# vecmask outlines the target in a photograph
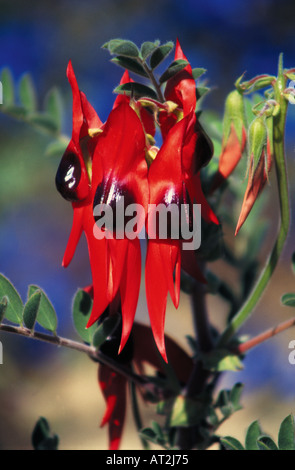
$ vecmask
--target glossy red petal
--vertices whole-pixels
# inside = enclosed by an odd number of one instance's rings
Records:
[[[147,252],[145,268],[146,291],[147,303],[151,326],[156,344],[161,355],[167,363],[167,358],[165,346],[164,331],[166,305],[167,301],[168,289],[166,278],[166,268],[163,264],[159,243],[155,240],[149,240],[147,248]]]
[[[62,263],[62,267],[67,267],[70,263],[72,259],[81,236],[83,228],[83,218],[84,206],[78,206],[73,204],[73,219],[72,228],[64,255]]]
[[[181,109],[182,107],[185,116],[193,110],[194,112],[196,105],[196,86],[195,81],[192,75],[192,69],[189,63],[183,70],[179,72],[167,81],[165,92],[165,99],[168,101],[172,101],[178,104]],[[182,50],[179,42],[177,38],[174,60],[182,59],[187,60],[187,59]]]
[[[129,337],[132,327],[136,311],[140,289],[141,275],[141,250],[139,238],[134,238],[136,239],[128,241],[128,248],[124,272],[120,286],[122,317],[122,332],[119,354],[124,347]]]

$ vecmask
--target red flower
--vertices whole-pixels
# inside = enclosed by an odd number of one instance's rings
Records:
[[[122,434],[125,422],[127,401],[127,392],[128,380],[122,375],[114,371],[108,366],[100,363],[98,371],[98,379],[100,387],[106,402],[106,410],[101,423],[101,427],[108,424],[109,436],[109,450],[116,450],[119,448]],[[129,367],[131,363],[140,374],[144,374],[144,365],[149,364],[162,374],[166,374],[156,349],[153,336],[149,328],[143,324],[134,323],[131,340],[131,348],[132,352],[129,357],[125,362],[125,367]],[[193,364],[192,360],[184,350],[180,347],[169,337],[165,337],[169,362],[172,366],[178,379],[182,383],[186,383],[191,372]],[[129,348],[127,343],[126,348]]]
[[[63,197],[71,202],[74,210],[73,223],[71,232],[63,260],[63,266],[67,267],[70,263],[83,230],[83,218],[84,208],[91,202],[90,193],[91,163],[93,152],[93,142],[90,138],[88,132],[90,128],[100,128],[102,124],[94,109],[87,100],[85,94],[79,90],[79,89],[71,62],[69,62],[67,69],[67,76],[72,89],[73,98],[72,137],[62,158],[56,176],[56,184],[57,188]]]
[[[187,225],[190,231],[193,218],[192,203],[201,204],[201,212],[204,219],[208,222],[219,223],[206,199],[202,190],[199,170],[212,156],[212,146],[200,125],[195,114],[196,98],[196,88],[190,64],[168,81],[165,91],[166,100],[175,102],[178,106],[178,113],[160,112],[160,121],[163,138],[163,144],[156,157],[149,169],[150,204],[155,206],[162,204],[167,207],[172,204],[177,206],[180,214],[181,205],[185,204],[190,208],[187,217]],[[175,307],[179,305],[181,267],[200,281],[205,281],[197,265],[194,250],[182,250],[183,244],[181,238],[176,239],[170,234],[166,240],[160,238],[155,222],[154,208],[150,206],[147,227],[147,232],[149,236],[146,263],[146,289],[147,301],[151,324],[157,346],[163,358],[167,361],[164,338],[164,327],[167,296],[169,292]],[[175,59],[186,59],[177,40]],[[181,226],[179,218],[175,225]],[[178,121],[179,112],[183,117]]]
[[[114,223],[113,230],[107,227],[103,230],[96,227],[93,234],[93,225],[94,221],[92,213],[97,204],[104,204],[113,209],[113,216],[117,216],[116,210],[117,204],[124,201],[123,207],[124,211],[131,204],[137,204],[142,207],[143,211],[137,221],[136,234],[140,232],[144,222],[147,209],[149,191],[147,177],[147,165],[145,159],[145,137],[141,122],[136,113],[126,101],[122,101],[110,114],[102,133],[98,138],[93,158],[91,196],[93,204],[89,208],[89,220],[92,216],[92,225],[87,228],[89,253],[93,279],[94,299],[92,312],[88,325],[89,326],[95,322],[103,312],[107,305],[114,300],[116,295],[120,295],[123,323],[120,350],[124,347],[131,330],[138,300],[141,274],[141,259],[140,244],[138,236],[128,233],[128,239],[123,231],[127,228],[125,219],[122,226],[118,226]],[[102,246],[103,241],[103,249],[97,254],[97,246]],[[101,241],[96,238],[99,234],[103,237]]]

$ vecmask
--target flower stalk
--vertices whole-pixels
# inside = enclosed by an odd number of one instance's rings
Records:
[[[273,85],[274,91],[274,99],[279,104],[280,110],[273,118],[273,140],[274,158],[278,189],[278,193],[280,205],[280,225],[277,238],[268,260],[253,290],[243,306],[231,320],[219,340],[219,346],[225,346],[248,319],[251,315],[270,279],[274,271],[284,247],[288,232],[290,223],[290,212],[285,150],[284,135],[288,101],[284,96],[283,92],[286,87],[286,78],[283,72],[283,58],[280,54],[278,70],[278,77]]]

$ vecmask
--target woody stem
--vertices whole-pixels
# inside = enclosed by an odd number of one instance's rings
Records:
[[[280,226],[277,238],[271,253],[263,270],[253,290],[243,306],[232,319],[219,339],[219,346],[225,346],[250,316],[264,291],[274,271],[284,247],[288,232],[290,223],[290,211],[288,189],[287,173],[285,157],[284,136],[288,101],[283,95],[283,91],[286,87],[286,79],[283,74],[282,61],[282,54],[279,60],[279,65],[278,76],[274,84],[274,97],[280,108],[279,113],[273,117],[273,145],[275,166],[277,179],[280,208]]]

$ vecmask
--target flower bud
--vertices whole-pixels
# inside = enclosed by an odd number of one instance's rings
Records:
[[[211,192],[217,189],[228,177],[232,173],[239,162],[245,149],[247,139],[243,97],[239,91],[235,90],[228,95],[225,104],[225,108],[223,124],[223,130],[222,147],[217,174],[216,174],[211,187]]]
[[[268,175],[272,164],[272,117],[267,118],[266,120],[261,117],[257,117],[252,123],[249,130],[249,147],[250,153],[248,167],[248,182],[235,234],[236,235],[246,220],[256,200],[263,189],[268,179]]]

